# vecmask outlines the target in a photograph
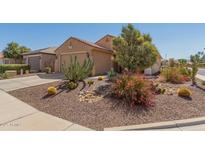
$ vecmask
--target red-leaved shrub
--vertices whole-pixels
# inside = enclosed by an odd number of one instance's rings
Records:
[[[164,68],[161,72],[161,76],[166,80],[164,81],[169,82],[175,84],[181,84],[185,82],[184,75],[181,74],[178,68],[174,67],[170,67],[168,68]]]
[[[191,80],[189,76],[183,75],[181,80],[184,82],[187,82]]]
[[[190,70],[188,68],[184,67],[166,67],[168,68],[163,68],[163,70],[161,70],[161,76],[164,80],[165,82],[169,82],[175,84],[180,84],[190,81]]]
[[[112,87],[113,92],[116,97],[122,99],[132,107],[132,106],[140,104],[142,105],[149,106],[153,106],[154,104],[154,93],[152,89],[152,83],[144,78],[142,75],[138,75],[122,74],[124,75],[120,75],[113,84]]]

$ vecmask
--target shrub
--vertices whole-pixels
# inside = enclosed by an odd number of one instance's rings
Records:
[[[78,84],[72,81],[68,82],[67,83],[67,88],[71,90],[75,89],[76,87],[77,89]]]
[[[115,69],[111,69],[107,74],[108,75],[108,79],[111,80],[115,77],[116,77],[117,73],[113,70]]]
[[[170,82],[176,84],[180,84],[184,82],[184,75],[181,74],[179,69],[175,67],[167,67],[169,68],[164,68],[161,72],[161,74],[164,78],[166,82]]]
[[[50,74],[52,70],[51,67],[45,67],[45,72],[48,74]]]
[[[181,78],[182,82],[187,82],[191,80],[192,79],[188,76],[184,75],[183,74]]]
[[[99,76],[98,79],[100,81],[101,81],[105,78],[103,76]]]
[[[166,89],[161,86],[159,85],[161,84],[153,84],[153,90],[154,90],[156,94],[164,94],[166,91]]]
[[[147,106],[151,106],[154,105],[154,100],[153,102],[154,94],[154,93],[152,89],[153,88],[151,82],[143,78],[143,76],[137,75],[132,75],[122,74],[124,75],[120,75],[113,84],[112,86],[112,90],[115,96],[118,98],[122,99],[131,106],[135,105],[140,104]]]
[[[205,81],[202,81],[201,84],[205,86]]]
[[[79,81],[83,80],[84,79],[90,75],[92,71],[93,65],[94,64],[92,60],[89,58],[85,59],[83,64],[82,65],[77,61],[77,57],[75,55],[74,61],[71,55],[70,63],[71,64],[67,66],[63,65],[62,66],[62,70],[66,79],[70,81],[72,81],[76,83]]]
[[[185,76],[190,77],[191,75],[191,69],[190,69],[186,67],[180,66],[179,69],[180,73]]]
[[[86,83],[88,83],[89,87],[94,84],[94,81],[92,80],[90,80]]]
[[[182,87],[178,88],[177,92],[178,96],[185,97],[190,97],[191,95],[191,90],[190,90],[186,87]]]
[[[0,79],[8,79],[9,77],[9,76],[6,72],[4,73],[0,73]]]
[[[25,71],[30,69],[29,65],[25,64],[0,64],[0,73],[3,73],[8,70],[16,70],[19,75],[21,69],[22,69],[24,73]]]
[[[51,86],[52,87],[48,87],[47,91],[49,95],[55,95],[57,93],[57,89],[55,87]]]

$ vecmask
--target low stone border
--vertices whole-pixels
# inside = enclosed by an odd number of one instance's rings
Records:
[[[152,123],[136,125],[124,126],[118,127],[104,128],[105,131],[121,131],[138,130],[148,130],[159,129],[176,128],[180,127],[196,125],[205,124],[205,117],[201,117],[199,118],[195,118],[179,120],[169,121],[164,122]]]

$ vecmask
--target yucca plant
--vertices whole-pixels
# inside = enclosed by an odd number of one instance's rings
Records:
[[[81,81],[87,77],[91,74],[94,63],[93,62],[90,58],[86,58],[83,63],[82,66],[78,61],[76,55],[74,59],[73,59],[72,55],[70,59],[70,64],[68,66],[64,65],[62,65],[62,70],[66,79],[70,81],[76,82]]]

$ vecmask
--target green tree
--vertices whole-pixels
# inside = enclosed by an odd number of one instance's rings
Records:
[[[186,67],[187,61],[186,59],[178,59],[179,65],[184,67],[185,65]]]
[[[20,53],[23,54],[21,53],[26,53],[31,51],[31,49],[26,47],[27,46],[20,46]]]
[[[191,66],[191,70],[192,68],[191,73],[192,85],[196,85],[196,81],[195,77],[198,71],[198,67],[201,66],[199,65],[205,62],[205,57],[204,59],[205,56],[203,52],[198,52],[197,54],[193,55],[190,56]]]
[[[16,61],[17,59],[21,59],[22,55],[20,54],[25,53],[30,51],[30,49],[24,46],[20,46],[18,43],[14,42],[11,42],[7,44],[7,46],[3,51],[4,57],[7,58],[12,58]]]
[[[147,68],[153,65],[156,61],[159,54],[156,47],[155,46],[152,42],[152,39],[149,34],[141,34],[139,30],[135,29],[133,25],[132,24],[128,24],[127,26],[122,28],[122,31],[120,36],[115,38],[113,41],[115,53],[115,59],[118,64],[123,68],[125,68],[133,72],[138,71],[142,71]]]

